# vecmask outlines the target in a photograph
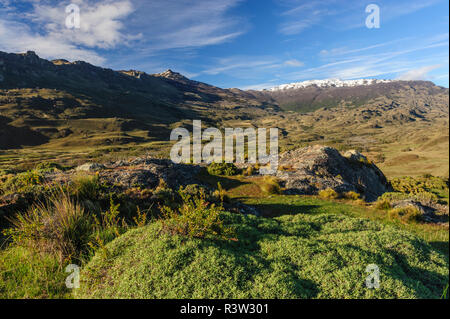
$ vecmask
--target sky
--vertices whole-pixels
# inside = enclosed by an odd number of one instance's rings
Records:
[[[449,0],[384,0],[376,1],[354,0],[162,0],[77,0],[65,1],[43,0],[0,0],[0,51],[18,53],[30,50],[47,59],[63,58],[70,61],[83,60],[99,66],[120,70],[133,69],[155,74],[170,68],[192,79],[225,88],[262,89],[282,84],[317,79],[337,78],[342,80],[365,78],[414,80],[428,80],[449,88]],[[369,4],[375,4],[379,10],[379,26],[369,28],[366,23],[376,11],[365,12]],[[73,11],[65,11],[71,3],[79,8],[79,29],[67,24],[66,20],[73,21]]]

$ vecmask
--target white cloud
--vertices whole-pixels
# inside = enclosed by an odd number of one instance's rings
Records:
[[[105,59],[95,52],[94,50],[82,49],[71,43],[66,41],[60,41],[59,39],[49,36],[42,36],[31,31],[28,27],[23,24],[0,19],[0,50],[8,52],[17,52],[34,51],[38,53],[41,57],[50,59],[59,58],[64,58],[70,60],[83,60],[95,64],[100,65],[104,63]]]
[[[440,65],[428,65],[430,66],[425,66],[420,68],[414,69],[404,73],[398,76],[398,79],[403,80],[424,80],[428,78],[428,74],[429,72],[438,68],[442,66]]]
[[[140,34],[134,35],[124,33],[125,28],[123,20],[129,16],[134,11],[133,4],[129,1],[109,1],[97,3],[90,1],[79,0],[78,4],[80,8],[80,29],[70,29],[65,26],[66,14],[65,10],[67,3],[63,2],[56,6],[38,3],[34,5],[34,11],[30,15],[33,21],[42,25],[49,37],[63,41],[92,48],[99,48],[106,49],[113,48],[120,44],[127,44],[131,40],[138,38]]]
[[[295,67],[300,67],[304,66],[304,63],[295,59],[290,59],[292,60],[288,60],[284,62],[285,65]]]
[[[230,15],[229,11],[240,3],[242,0],[198,0],[194,1],[180,0],[155,0],[151,1],[135,1],[136,12],[133,16],[133,20],[130,24],[131,28],[142,31],[143,35],[143,39],[141,43],[142,52],[150,54],[163,50],[186,48],[195,48],[227,42],[237,37],[246,32],[247,28],[246,21],[240,18]]]
[[[278,67],[280,65],[275,59],[268,57],[237,56],[222,58],[217,61],[216,65],[210,67],[201,72],[203,74],[213,75],[222,74],[231,74],[234,76],[247,78],[256,74],[260,71]]]
[[[294,35],[299,34],[309,29],[322,27],[326,29],[340,29],[344,30],[365,27],[365,20],[367,16],[365,9],[367,5],[374,2],[369,0],[348,0],[344,1],[328,0],[311,0],[306,2],[302,0],[277,0],[288,9],[281,14],[286,20],[280,24],[279,29],[282,34],[287,35]],[[381,24],[404,15],[410,14],[436,4],[443,0],[431,0],[427,1],[419,0],[410,0],[398,1],[378,0],[376,2],[381,11]]]
[[[105,59],[99,55],[113,49],[127,51],[126,57],[133,57],[132,62],[137,58],[141,59],[160,54],[166,50],[195,48],[227,42],[244,33],[246,29],[245,20],[229,15],[229,10],[239,4],[242,0],[154,0],[150,1],[130,0],[67,0],[63,1],[47,0],[22,0],[29,5],[17,7],[17,3],[6,0],[0,0],[4,7],[0,7],[0,21],[3,29],[0,35],[0,50],[12,52],[21,52],[32,49],[39,55],[46,58],[65,58],[71,60],[85,60],[94,64],[104,63]],[[66,16],[65,9],[69,3],[76,3],[80,8],[81,29],[68,29],[65,25]],[[24,12],[24,8],[31,8]]]

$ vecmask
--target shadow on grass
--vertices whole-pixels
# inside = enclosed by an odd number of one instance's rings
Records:
[[[251,204],[251,206],[255,208],[258,212],[260,212],[263,217],[276,217],[284,215],[309,214],[308,215],[320,214],[322,212],[318,210],[321,207],[318,205],[305,205],[291,204],[293,205],[287,204]]]
[[[198,177],[201,181],[206,183],[212,187],[216,188],[218,183],[220,183],[223,189],[227,191],[243,185],[252,184],[249,182],[244,182],[237,179],[227,177],[223,176],[210,175],[206,170],[207,169],[203,169],[198,175]]]
[[[437,250],[443,254],[448,258],[449,258],[449,242],[447,241],[430,241],[429,243],[433,248]]]

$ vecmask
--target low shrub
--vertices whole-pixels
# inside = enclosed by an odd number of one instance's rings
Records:
[[[110,208],[104,212],[101,213],[99,217],[94,216],[94,226],[92,232],[90,236],[91,240],[89,241],[88,245],[93,251],[100,250],[102,251],[105,257],[109,257],[109,253],[105,247],[105,244],[113,240],[118,237],[126,231],[129,228],[124,219],[119,217],[120,212],[119,210],[120,204],[115,204],[113,199],[111,196],[110,201]],[[139,222],[139,219],[136,219],[136,222]],[[143,218],[138,216],[137,218]]]
[[[223,241],[161,235],[161,221],[155,221],[146,226],[128,232],[106,246],[114,257],[106,260],[97,254],[81,271],[81,286],[74,292],[77,298],[140,298],[144,299],[175,298],[227,298],[236,299],[267,298],[290,299],[384,299],[439,298],[448,281],[448,258],[423,240],[412,234],[391,225],[384,225],[370,220],[331,214],[301,214],[285,215],[274,218],[265,218],[224,212],[221,216],[225,226],[233,228],[239,241]],[[382,281],[379,289],[367,289],[365,282],[367,264],[378,264]]]
[[[374,207],[377,209],[383,210],[387,210],[392,208],[392,205],[390,200],[386,198],[381,197],[375,202]]]
[[[410,199],[418,201],[424,203],[437,202],[439,197],[435,194],[430,192],[422,192],[410,194],[411,193],[392,192],[388,192],[383,194],[380,198],[385,199],[391,201],[396,201]]]
[[[243,171],[243,175],[246,176],[250,176],[254,175],[255,171],[255,170],[254,166],[250,165]]]
[[[65,169],[60,165],[56,163],[50,162],[41,162],[43,163],[39,163],[35,168],[36,170],[44,172],[48,172],[61,171]]]
[[[269,176],[265,176],[262,181],[260,185],[261,190],[267,194],[271,195],[282,194],[282,190],[277,179],[275,177]]]
[[[2,188],[5,193],[10,192],[32,192],[36,190],[36,187],[41,185],[45,182],[43,173],[34,169],[29,171],[23,172],[15,175],[11,175],[3,182]]]
[[[201,189],[199,196],[193,196],[187,193],[180,192],[182,199],[182,205],[176,209],[166,206],[161,207],[162,216],[161,223],[161,232],[173,235],[180,235],[194,238],[209,238],[230,239],[232,235],[232,231],[230,227],[225,227],[220,216],[224,211],[222,205],[217,206],[206,201],[205,194]]]
[[[424,200],[438,201],[445,204],[448,204],[449,193],[448,180],[444,178],[432,176],[429,174],[419,177],[407,177],[395,178],[390,181],[393,188],[395,192],[397,192],[425,197]],[[436,196],[430,195],[432,194]]]
[[[352,191],[348,191],[350,192],[345,192],[343,195],[344,198],[347,199],[356,201],[356,200],[360,199],[360,195],[359,193]]]
[[[207,168],[208,173],[211,175],[215,175],[232,176],[237,175],[241,172],[240,171],[233,163],[228,163],[222,162],[224,163],[211,163]]]
[[[153,192],[153,197],[160,202],[161,202],[165,205],[170,205],[170,206],[175,202],[176,198],[175,193],[167,184],[165,180],[161,178],[159,181],[159,185],[157,186]]]
[[[318,194],[319,196],[320,197],[326,199],[336,199],[340,197],[340,196],[335,190],[331,188],[326,188],[328,189],[320,190]]]

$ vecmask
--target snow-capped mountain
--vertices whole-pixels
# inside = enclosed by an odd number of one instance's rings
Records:
[[[347,87],[364,86],[381,83],[387,83],[392,82],[395,80],[373,79],[363,79],[351,80],[329,79],[325,79],[323,80],[311,80],[280,85],[269,89],[266,91],[277,91],[303,88],[314,85],[318,87]]]

